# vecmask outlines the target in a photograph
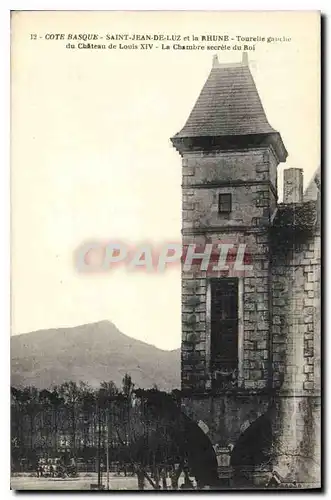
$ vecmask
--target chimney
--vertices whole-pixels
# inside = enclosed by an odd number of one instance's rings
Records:
[[[299,203],[303,201],[303,169],[297,168],[289,168],[284,170],[283,196],[283,203]]]
[[[248,54],[247,52],[243,52],[242,55],[242,64],[246,66],[248,66],[249,62],[248,61]]]
[[[213,62],[212,67],[215,68],[219,67],[219,63],[217,54],[216,53],[213,57]]]

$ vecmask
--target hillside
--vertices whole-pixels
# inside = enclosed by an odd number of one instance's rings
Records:
[[[127,336],[118,330],[114,324],[108,321],[102,321],[97,323],[88,324],[70,328],[65,328],[42,330],[11,337],[11,382],[13,386],[33,385],[39,388],[48,388],[69,380],[86,382],[93,386],[97,386],[103,380],[107,381],[112,380],[119,386],[125,373],[129,373],[137,387],[147,388],[156,384],[160,390],[169,390],[180,387],[180,350],[166,351]]]

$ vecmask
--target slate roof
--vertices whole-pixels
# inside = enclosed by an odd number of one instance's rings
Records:
[[[226,136],[276,133],[268,122],[251,73],[247,64],[243,63],[224,65],[214,62],[214,66],[183,129],[174,138],[214,136]]]

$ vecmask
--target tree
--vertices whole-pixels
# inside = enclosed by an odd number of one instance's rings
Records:
[[[39,397],[38,395],[40,410],[40,445],[39,447],[43,449],[43,454],[51,447],[49,441],[52,437],[52,417],[51,396],[51,392],[45,389],[39,391]]]
[[[14,387],[11,387],[11,451],[12,465],[14,469],[17,467],[24,444],[23,410],[23,391]]]
[[[134,384],[132,381],[132,380],[131,376],[126,373],[123,378],[122,381],[122,388],[123,394],[126,398],[130,399],[132,396],[134,389]]]
[[[87,447],[93,445],[92,433],[93,427],[93,417],[95,413],[96,409],[96,396],[95,391],[92,387],[87,384],[80,382],[79,388],[80,390],[80,399],[81,421],[80,432],[81,436],[81,441],[83,445],[84,455],[86,456]]]
[[[22,399],[25,412],[29,419],[30,427],[29,432],[30,450],[34,450],[35,430],[35,420],[39,410],[39,397],[38,390],[34,387],[25,387],[22,394]]]
[[[62,384],[59,388],[59,392],[64,401],[68,413],[69,427],[69,433],[70,433],[72,453],[73,457],[76,457],[77,424],[78,416],[78,407],[80,400],[80,391],[78,386],[76,382],[70,381]]]
[[[105,382],[105,381],[100,384],[100,388],[97,395],[98,407],[98,480],[98,484],[100,484],[100,473],[101,451],[100,447],[101,445],[101,439],[104,443],[104,447],[106,451],[107,486],[109,490],[109,448],[110,444],[109,442],[111,414],[112,406],[118,395],[118,390],[113,381]],[[102,437],[101,435],[101,427],[104,432]]]
[[[126,437],[125,442],[129,445],[131,441],[131,431],[130,433],[131,426],[131,409],[134,386],[131,376],[126,373],[123,378],[122,385],[123,395],[125,399],[125,403],[123,419],[124,424],[126,428]]]
[[[59,419],[59,414],[61,407],[64,403],[64,399],[60,395],[59,390],[56,386],[49,395],[49,399],[52,411],[52,422],[53,420],[52,426],[53,432],[52,430],[53,438],[53,451],[56,453],[58,449],[58,441]]]

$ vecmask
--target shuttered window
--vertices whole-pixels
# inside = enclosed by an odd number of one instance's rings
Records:
[[[238,365],[238,278],[216,278],[211,280],[211,365],[212,371],[216,371],[232,372],[237,369]]]
[[[218,207],[219,213],[230,213],[232,209],[232,201],[231,194],[219,194],[219,200]]]

